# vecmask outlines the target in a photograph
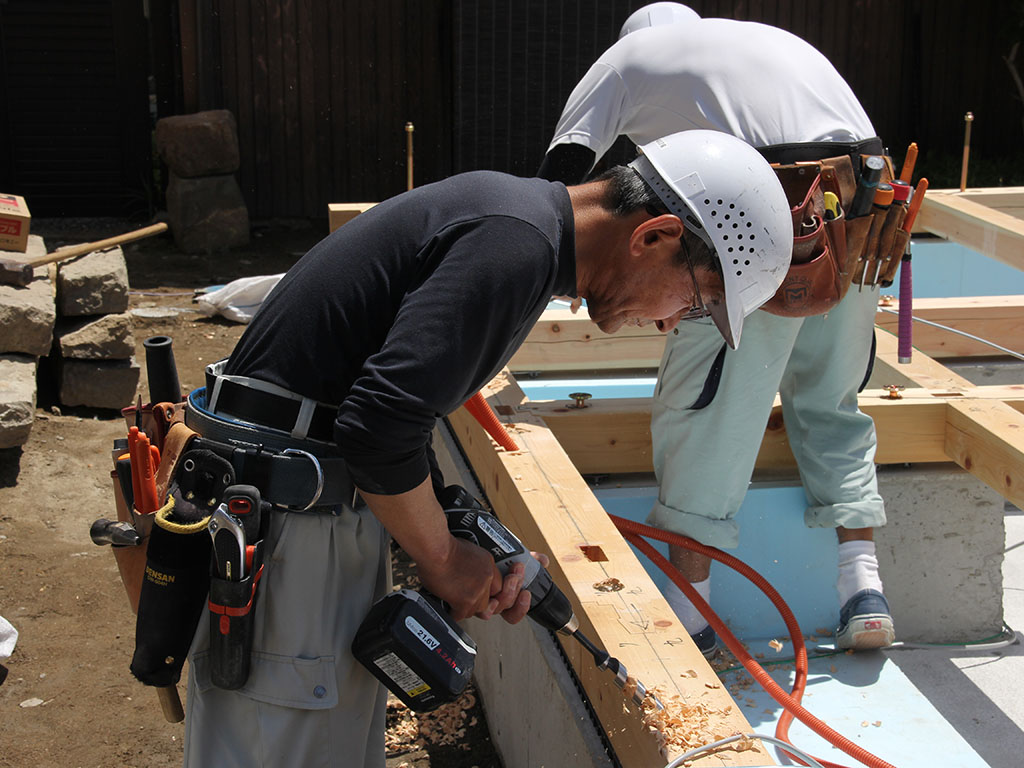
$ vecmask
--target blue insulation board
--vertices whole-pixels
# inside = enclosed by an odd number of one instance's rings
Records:
[[[803,523],[804,495],[801,487],[751,487],[739,512],[740,547],[729,551],[767,579],[793,611],[805,637],[812,635],[818,640],[806,642],[812,657],[803,705],[815,716],[859,746],[901,768],[932,768],[938,766],[985,768],[986,764],[889,657],[900,650],[854,654],[834,653],[831,634],[838,617],[838,596],[835,588],[837,545],[833,529],[807,529]],[[757,587],[731,569],[717,562],[712,569],[712,606],[759,662],[792,658],[792,645],[779,613]],[[783,708],[743,669],[724,673],[721,679],[756,732],[773,735]],[[654,487],[597,488],[594,493],[609,513],[642,522],[656,497]],[[816,757],[848,766],[860,764],[798,721],[789,728],[792,743]],[[788,694],[794,682],[793,664],[766,667],[770,675]],[[658,587],[663,588],[668,578],[645,557],[636,553]],[[772,638],[784,642],[780,652],[768,645]],[[792,764],[776,752],[773,756],[781,765]],[[668,545],[652,542],[665,555]],[[829,655],[813,657],[816,648]]]

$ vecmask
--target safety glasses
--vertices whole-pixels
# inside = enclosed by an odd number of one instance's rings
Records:
[[[682,239],[680,240],[684,254],[684,258],[689,271],[694,289],[694,302],[690,309],[680,316],[680,320],[687,320],[698,319],[710,316],[712,312],[705,304],[702,299],[699,286],[686,242]]]

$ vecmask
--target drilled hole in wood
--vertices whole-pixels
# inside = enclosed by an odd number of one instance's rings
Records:
[[[593,562],[606,562],[608,559],[600,546],[592,545],[582,545],[580,548],[586,558]]]

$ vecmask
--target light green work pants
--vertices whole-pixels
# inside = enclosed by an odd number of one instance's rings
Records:
[[[712,547],[731,548],[739,541],[735,516],[746,493],[776,392],[781,395],[786,430],[808,501],[804,521],[809,527],[875,527],[885,524],[884,504],[878,493],[874,462],[876,442],[873,420],[857,408],[857,393],[867,370],[879,289],[858,290],[854,285],[836,308],[825,315],[802,318],[782,318],[759,310],[746,318],[738,350],[727,350],[718,391],[711,403],[698,411],[691,408],[699,399],[712,366],[724,343],[711,321],[680,322],[679,333],[668,335],[652,410],[653,457],[660,495],[648,518],[649,524],[689,536]]]
[[[209,670],[209,617],[204,613],[193,647],[188,686],[184,758],[185,768],[383,768],[386,691],[349,653],[353,635],[374,601],[390,591],[391,577],[387,532],[365,506],[359,512],[339,506],[339,515],[273,512],[267,541],[268,551],[256,607],[254,649],[249,680],[239,691],[224,691],[211,685]]]

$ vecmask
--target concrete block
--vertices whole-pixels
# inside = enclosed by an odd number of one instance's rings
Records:
[[[81,360],[67,359],[61,361],[59,395],[60,402],[67,406],[82,406],[107,409],[120,409],[130,405],[135,398],[140,376],[140,365],[132,358],[123,360]]]
[[[126,312],[129,301],[128,293],[129,289],[127,267],[122,249],[118,246],[107,250],[95,252],[60,263],[57,272],[57,309],[62,316],[82,316]]]
[[[192,114],[167,117],[157,121],[155,132],[156,148],[171,172],[182,178],[191,178],[234,173],[239,169],[240,159],[235,116],[229,110],[210,110]]]
[[[46,266],[34,270],[35,277],[26,287],[0,285],[0,353],[17,353],[38,357],[48,354],[52,344],[56,315],[53,286],[49,278]],[[45,246],[41,237],[29,235],[29,250],[24,254],[18,254],[21,258],[45,255]]]
[[[121,313],[70,319],[64,319],[58,324],[56,334],[61,357],[66,358],[93,360],[114,360],[131,358],[135,349],[132,320],[130,313]]]
[[[230,175],[195,178],[183,178],[171,173],[166,196],[171,229],[177,246],[185,253],[214,253],[249,243],[249,221],[248,212],[236,179]]]
[[[36,368],[37,362],[35,358],[21,355],[0,355],[0,449],[12,448],[23,445],[27,442],[34,420],[36,401]]]
[[[999,632],[1003,619],[1002,561],[1005,546],[1004,499],[995,491],[955,465],[878,468],[879,491],[885,500],[888,525],[876,531],[876,543],[881,575],[894,618],[897,640],[939,643],[975,641]]]

